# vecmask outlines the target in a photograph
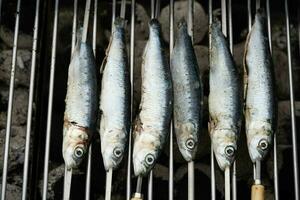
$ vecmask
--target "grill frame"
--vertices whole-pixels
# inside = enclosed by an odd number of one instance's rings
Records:
[[[46,142],[44,162],[43,195],[43,199],[47,199],[48,172],[49,160],[50,139],[52,112],[52,106],[54,86],[54,80],[56,52],[57,32],[59,0],[55,0],[54,19],[51,12],[51,5],[53,8],[53,2],[49,1],[45,1],[40,4],[40,0],[36,0],[36,4],[33,42],[31,71],[27,120],[25,155],[23,174],[23,184],[22,199],[26,199],[29,195],[31,199],[38,199],[38,195],[36,191],[27,195],[29,187],[36,188],[35,184],[38,183],[38,171],[32,179],[28,180],[28,170],[33,171],[36,166],[38,170],[39,163],[29,165],[30,159],[30,133],[33,128],[35,133],[46,127]],[[297,140],[295,110],[295,103],[293,81],[293,72],[290,35],[289,4],[289,0],[283,0],[285,16],[288,63],[290,96],[293,157],[293,163],[295,199],[299,200],[299,185],[297,147]],[[18,40],[21,6],[21,0],[17,0],[14,40],[9,93],[9,100],[6,127],[4,157],[4,165],[2,175],[2,187],[1,200],[5,199],[6,189],[8,160],[10,144],[12,111],[14,95],[15,70],[16,64],[18,45]],[[49,69],[40,69],[35,70],[37,62],[37,53],[40,48],[41,57],[49,54],[49,52],[41,50],[42,42],[51,36],[44,36],[46,28],[45,25],[40,26],[45,22],[47,18],[52,18],[54,22],[53,30],[51,60],[51,64]],[[233,50],[233,40],[232,7],[232,0],[221,0],[222,20],[222,27],[225,35],[228,33],[229,42],[231,51]],[[133,69],[135,66],[134,60],[135,52],[134,48],[135,34],[135,0],[131,0],[130,59],[131,84],[134,88]],[[170,158],[169,162],[170,166],[169,171],[169,200],[173,199],[174,178],[173,177],[173,133],[171,130],[170,145]],[[46,120],[42,113],[47,113],[47,123],[44,122],[36,127],[32,127],[32,102],[36,100],[40,108],[48,102],[48,111],[39,110],[36,114],[37,121]],[[279,199],[278,173],[277,162],[277,143],[275,134],[274,141],[274,168],[274,179],[275,199]],[[174,43],[174,0],[170,0],[170,54]],[[86,183],[86,199],[90,199],[91,175],[91,155],[92,145],[89,150],[88,159]],[[131,158],[129,155],[128,159],[126,200],[129,200],[132,194],[131,187]],[[95,0],[93,28],[93,49],[96,57],[97,4],[97,0]],[[77,17],[77,0],[74,0],[74,14],[72,38],[72,52],[74,48],[76,31]],[[42,83],[47,75],[50,68],[50,76],[48,101],[44,99],[37,99],[47,91]],[[266,8],[267,12],[270,47],[272,50],[271,30],[270,1],[266,0]],[[212,199],[216,199],[215,194],[215,189],[214,158],[212,154],[211,161],[212,182],[211,180]],[[232,178],[233,192],[233,199],[236,199],[237,188],[236,183],[236,165],[234,162]],[[251,0],[247,0],[249,30],[251,29],[252,17]],[[113,1],[112,21],[114,21],[116,13],[116,0]],[[209,23],[211,23],[212,15],[212,0],[209,3]],[[48,10],[48,14],[41,19],[39,17],[42,9]],[[150,175],[148,187],[151,192],[153,182]],[[129,153],[131,156],[131,134],[130,132],[129,149]],[[189,18],[191,22],[193,18],[193,12],[189,12]],[[48,62],[40,58],[38,65]],[[257,9],[261,4],[260,0],[255,1]],[[41,156],[44,153],[36,152],[37,154],[32,158]],[[300,37],[300,22],[298,23],[299,39]],[[35,81],[39,84],[35,92]],[[43,148],[42,143],[35,150]],[[298,16],[300,19],[300,8],[298,8]],[[131,96],[133,101],[133,89],[132,87]],[[35,138],[33,143],[37,143]],[[189,33],[192,34],[192,28]],[[300,47],[300,38],[299,40],[299,49]]]

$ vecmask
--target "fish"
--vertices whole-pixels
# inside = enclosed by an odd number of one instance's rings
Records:
[[[117,18],[114,23],[113,31],[110,40],[110,42],[103,65],[102,72],[102,79],[100,101],[100,116],[101,114],[100,127],[101,150],[104,166],[107,172],[110,169],[116,169],[122,161],[126,149],[131,120],[130,102],[131,98],[130,95],[131,87],[130,82],[128,61],[125,38],[125,19]]]
[[[67,92],[65,102],[65,108],[63,130],[63,157],[68,170],[78,167],[85,157],[92,137],[95,130],[95,126],[97,117],[98,98],[97,89],[96,64],[92,48],[88,43],[82,42],[79,38],[74,52],[73,52],[68,71]]]
[[[133,162],[134,174],[137,176],[145,176],[154,166],[164,146],[169,133],[172,110],[173,94],[171,73],[167,58],[162,41],[162,36],[160,23],[156,19],[152,19],[149,23],[149,37],[144,51],[142,68],[141,72],[142,80],[141,101],[139,107],[139,111],[133,126],[133,137],[134,141],[133,146]]]
[[[174,92],[173,113],[174,128],[180,152],[184,159],[188,162],[192,161],[195,157],[199,140],[199,135],[201,130],[202,124],[203,97],[202,86],[202,82],[199,75],[199,70],[197,61],[192,42],[187,30],[187,24],[183,19],[179,24],[177,37],[171,58],[171,72]]]
[[[245,107],[244,111],[245,117],[245,125],[249,155],[253,163],[260,161],[266,156],[272,144],[272,140],[276,127],[277,106],[276,102],[275,81],[274,68],[269,44],[267,24],[266,17],[263,9],[259,9],[256,14],[254,22],[250,32],[248,35],[245,47],[244,63],[245,77],[244,82],[246,86],[245,94]]]
[[[221,30],[221,26],[219,21],[214,21],[210,27],[211,38],[210,57],[209,84],[209,90],[210,90],[208,99],[209,107],[209,113],[210,119],[208,128],[212,142],[212,145],[216,159],[221,170],[225,170],[225,168],[230,167],[235,159],[237,148],[237,142],[241,126],[242,116],[242,103],[243,85],[237,68],[235,64],[226,39]]]

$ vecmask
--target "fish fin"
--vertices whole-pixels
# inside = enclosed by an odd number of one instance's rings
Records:
[[[104,69],[107,62],[107,56],[105,56],[100,67],[100,74],[103,74]]]
[[[105,52],[105,56],[102,62],[100,69],[100,74],[102,74],[104,70],[105,66],[107,62],[108,55],[110,50],[112,41],[112,37],[111,37],[107,48]]]
[[[248,72],[246,59],[248,51],[248,46],[250,38],[251,32],[252,31],[250,31],[247,36],[245,44],[243,59],[243,70],[244,68],[243,79],[244,84],[243,93],[243,102],[244,106],[243,110],[245,110],[246,100],[247,95],[248,81]]]
[[[208,122],[208,130],[209,134],[211,130],[210,126],[210,122]]]
[[[142,124],[139,114],[136,118],[134,123],[133,124],[133,137],[136,138],[140,133],[142,129],[143,131],[143,122]]]

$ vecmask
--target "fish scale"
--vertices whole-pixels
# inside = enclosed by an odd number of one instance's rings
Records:
[[[267,153],[271,145],[276,123],[276,106],[275,83],[274,72],[268,37],[266,18],[263,9],[258,9],[253,26],[247,38],[246,47],[246,51],[244,59],[245,71],[246,75],[245,82],[246,87],[245,106],[246,133],[247,137],[247,141],[250,157],[253,162],[259,161],[263,159]]]
[[[226,39],[221,30],[220,23],[217,21],[212,23],[210,28],[211,34],[210,64],[209,81],[210,92],[208,97],[210,121],[209,124],[209,130],[215,156],[220,168],[223,170],[231,165],[235,158],[235,153],[237,149],[237,141],[241,125],[242,101],[242,83],[240,80],[238,71],[235,65]]]
[[[143,56],[142,75],[142,94],[140,106],[140,111],[135,121],[133,134],[134,138],[133,153],[133,162],[134,172],[136,176],[144,176],[153,168],[165,143],[169,131],[172,109],[172,83],[169,65],[168,64],[166,55],[164,51],[161,36],[160,24],[156,19],[152,19],[149,24],[150,34]]]
[[[175,132],[180,151],[185,160],[189,162],[194,159],[197,149],[197,145],[199,141],[199,137],[202,121],[203,97],[201,80],[199,76],[197,61],[190,36],[188,34],[187,25],[185,21],[181,21],[180,23],[177,37],[171,58],[171,68],[174,92],[174,120]]]
[[[64,116],[63,139],[63,155],[67,169],[70,169],[78,166],[84,158],[87,151],[92,134],[95,129],[95,125],[97,112],[97,89],[96,66],[92,49],[90,45],[79,41],[75,50],[72,56],[71,62],[69,67],[67,89],[65,114]],[[81,154],[81,156],[76,156],[76,152]]]
[[[127,61],[127,56],[125,40],[125,32],[124,28],[125,22],[122,18],[117,18],[114,23],[113,32],[110,41],[109,47],[107,51],[107,56],[103,64],[103,71],[100,100],[100,106],[101,116],[100,127],[101,149],[105,170],[117,168],[122,160],[125,152],[130,126],[130,88],[129,69]]]

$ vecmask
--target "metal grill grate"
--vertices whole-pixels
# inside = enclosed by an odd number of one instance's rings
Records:
[[[52,123],[53,115],[52,117],[55,77],[56,60],[57,40],[57,29],[59,17],[59,9],[60,5],[59,0],[51,1],[44,1],[36,0],[35,15],[33,29],[33,38],[30,79],[28,106],[27,110],[26,141],[24,155],[24,160],[22,194],[22,199],[39,199],[38,188],[40,177],[39,173],[43,172],[43,177],[42,198],[47,199],[48,186],[50,145],[52,141],[51,134]],[[2,180],[1,200],[7,199],[6,195],[8,172],[8,167],[12,120],[12,112],[15,88],[15,70],[17,62],[19,28],[20,20],[20,11],[22,13],[21,0],[17,1],[13,48],[9,92],[5,138]],[[293,86],[293,72],[290,33],[289,6],[289,0],[282,0],[283,9],[282,13],[284,17],[286,26],[286,48],[288,59],[288,63],[290,98],[290,110],[292,134],[292,147],[294,182],[295,199],[299,200],[299,190],[296,128],[295,107],[295,102]],[[222,32],[229,38],[230,49],[233,54],[233,44],[234,24],[232,20],[232,0],[221,0]],[[125,2],[130,6],[130,57],[129,61],[130,65],[131,83],[134,88],[133,68],[139,66],[135,66],[135,0],[131,0],[131,3]],[[85,199],[90,199],[93,195],[90,193],[91,189],[91,168],[93,167],[92,158],[93,155],[97,156],[98,152],[92,151],[93,147],[90,145],[86,168]],[[171,130],[169,151],[169,199],[172,200],[174,195],[173,136],[173,131]],[[126,199],[129,200],[133,193],[131,180],[132,175],[131,168],[131,135],[130,135],[128,152],[127,168]],[[96,58],[96,45],[98,18],[98,1],[94,0],[93,5],[93,12],[92,41],[94,54]],[[278,200],[280,190],[278,180],[277,147],[276,134],[274,140],[274,198]],[[170,11],[169,15],[170,31],[169,37],[170,55],[174,44],[174,13],[176,16],[176,11],[174,11],[174,0],[170,0],[169,7]],[[270,48],[272,49],[271,17],[270,0],[262,1],[256,0],[255,5],[256,9],[261,6],[266,7],[268,23],[268,29]],[[78,1],[74,0],[74,4],[71,52],[74,50],[78,20]],[[211,199],[216,199],[215,163],[213,154],[211,151]],[[232,170],[232,199],[237,199],[237,189],[236,170],[239,166],[238,163],[234,163]],[[193,35],[194,1],[188,0],[189,14],[188,13],[189,31],[190,35]],[[149,176],[148,185],[148,199],[153,199],[153,173],[151,172]],[[248,13],[247,13],[249,29],[251,29],[252,21],[252,7],[253,1],[247,0]],[[208,3],[209,23],[212,24],[212,12],[215,1],[210,0]],[[151,0],[151,16],[157,15],[154,11],[159,11],[159,2],[155,10],[155,1]],[[117,1],[112,0],[112,21],[115,21]],[[52,35],[48,35],[49,27],[45,26],[47,20],[53,22]],[[45,49],[48,40],[52,40],[52,48],[51,53]],[[193,199],[194,187],[189,187],[189,199]],[[194,186],[194,173],[189,178],[189,186]],[[50,67],[46,69],[41,66],[48,67],[46,57],[51,54]],[[122,5],[121,15],[125,16],[125,7]],[[43,83],[49,80],[49,91]],[[87,5],[86,9],[89,13],[90,6],[88,4],[91,0],[87,0]],[[35,102],[37,110],[33,114],[33,103]],[[43,110],[42,105],[47,104],[47,111]],[[33,116],[36,122],[35,127],[32,126]],[[39,133],[44,127],[47,133]],[[31,144],[36,152],[31,152],[30,149]],[[41,164],[37,161],[44,160],[43,165],[43,171]],[[132,103],[134,93],[132,88],[131,93]],[[300,37],[300,27],[298,23],[299,39]],[[196,194],[199,189],[195,186]],[[300,16],[300,12],[298,8],[298,16]],[[192,172],[194,166],[190,166]],[[259,170],[257,166],[253,170]],[[133,112],[133,105],[130,110]],[[46,15],[41,13],[46,11]],[[31,137],[33,131],[34,138]]]

